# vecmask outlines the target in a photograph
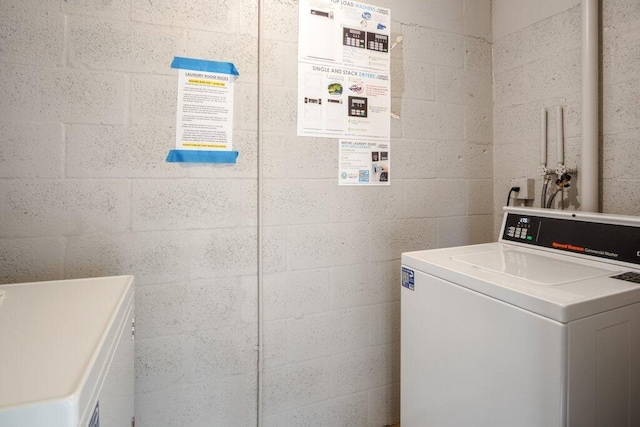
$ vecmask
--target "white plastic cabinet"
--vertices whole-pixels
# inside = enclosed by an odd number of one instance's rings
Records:
[[[134,413],[133,401],[134,383],[133,325],[134,317],[134,278],[130,276],[112,277],[2,285],[0,291],[5,293],[0,306],[0,410],[0,427],[93,427],[128,426],[132,424]]]

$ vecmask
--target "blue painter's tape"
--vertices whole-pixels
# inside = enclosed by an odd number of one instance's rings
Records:
[[[233,63],[212,61],[180,57],[174,57],[171,67],[172,68],[210,72],[228,74],[238,76],[239,73]]]
[[[168,155],[166,162],[173,162],[196,163],[235,163],[238,156],[238,151],[211,151],[189,150],[171,150]]]

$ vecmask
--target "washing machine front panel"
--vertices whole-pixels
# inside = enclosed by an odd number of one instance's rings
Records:
[[[569,427],[620,426],[640,426],[640,349],[640,303],[638,303],[569,323],[568,335],[570,344],[569,351]]]
[[[401,424],[405,427],[432,425],[437,426],[549,426],[564,426],[566,326],[466,288],[415,270],[413,290],[402,288],[401,393]]]

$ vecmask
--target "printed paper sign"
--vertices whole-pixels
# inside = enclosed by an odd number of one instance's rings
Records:
[[[364,138],[378,140],[390,140],[390,10],[362,3],[338,0],[299,0],[300,26],[299,32],[298,107],[298,136],[353,138]]]
[[[171,66],[178,69],[178,88],[176,138],[176,150],[218,151],[231,151],[233,147],[233,128],[234,80],[238,74],[233,64],[221,62],[184,58],[175,58]]]
[[[390,185],[390,142],[353,140],[340,140],[339,159],[339,185],[343,186],[380,185]]]
[[[179,70],[179,80],[176,135],[176,148],[183,150],[232,150],[233,106],[233,76],[220,74],[186,70]]]

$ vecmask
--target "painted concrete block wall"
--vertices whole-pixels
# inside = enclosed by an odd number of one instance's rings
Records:
[[[565,163],[570,167],[579,165],[578,151],[580,130],[581,89],[580,68],[581,57],[580,40],[580,7],[576,6],[494,41],[493,50],[494,84],[495,100],[494,109],[494,211],[498,228],[502,209],[505,204],[510,185],[510,179],[523,177],[536,178],[535,199],[530,205],[540,206],[540,194],[542,182],[539,172],[540,158],[540,110],[543,106],[548,112],[548,137],[549,141],[547,161],[548,168],[555,168],[557,156],[556,141],[556,105],[562,105],[564,109]],[[573,186],[568,193],[569,197],[561,202],[567,208],[577,209],[577,186]]]
[[[538,0],[534,1],[524,0],[492,0],[492,28],[494,41],[505,36],[523,29],[556,14],[563,12],[579,3],[581,0]]]
[[[501,209],[505,202],[511,178],[527,177],[536,178],[535,198],[533,205],[540,206],[541,179],[538,174],[540,129],[540,108],[544,106],[549,110],[548,130],[549,138],[548,163],[554,168],[556,163],[556,104],[564,106],[565,163],[569,166],[580,166],[581,135],[581,7],[577,0],[574,6],[531,25],[495,40],[493,54],[495,102],[494,210],[498,226]],[[640,58],[637,40],[640,35],[640,8],[635,1],[604,0],[602,4],[602,76],[601,125],[602,139],[600,154],[602,171],[601,204],[603,212],[632,215],[640,215],[640,162],[637,155],[640,146],[638,142],[637,95],[640,90]],[[567,209],[580,209],[580,172],[578,171],[567,194],[555,205]],[[498,10],[494,15],[494,26],[498,27],[504,24],[496,21],[502,14]],[[499,2],[493,7],[501,7]]]
[[[296,137],[297,47],[297,2],[267,0],[266,52],[265,159],[265,226],[282,236],[287,258],[265,276],[265,341],[266,359],[264,412],[267,426],[327,426],[331,425],[380,426],[399,422],[399,348],[400,290],[398,284],[399,257],[403,251],[492,241],[492,231],[492,93],[489,1],[380,1],[374,4],[392,8],[392,42],[401,34],[405,39],[392,52],[392,109],[401,119],[392,119],[391,186],[378,188],[337,187],[337,140]]]
[[[0,154],[0,283],[121,274],[136,274],[137,333],[136,350],[136,406],[137,426],[254,425],[256,412],[257,94],[257,1],[82,0],[8,1],[0,5]],[[402,251],[492,241],[493,177],[490,0],[381,1],[379,5],[392,8],[394,39],[401,34],[405,38],[392,53],[392,109],[401,119],[392,121],[392,186],[381,188],[337,187],[337,140],[296,137],[297,1],[265,0],[264,104],[265,230],[264,242],[266,342],[264,400],[267,425],[384,425],[399,421],[399,258]],[[236,166],[173,165],[163,162],[175,139],[176,72],[168,67],[174,55],[234,61],[242,74],[236,86],[234,145],[241,154]]]
[[[3,1],[0,7],[0,150],[0,283],[122,274],[136,275],[137,334],[136,343],[136,424],[142,426],[253,425],[256,417],[256,312],[257,136],[256,131],[257,21],[241,12],[249,2],[120,0],[107,2],[95,0]],[[174,146],[177,73],[169,67],[174,55],[234,61],[241,72],[236,99],[235,147],[242,153],[236,166],[189,166],[164,163],[168,150]],[[283,246],[267,250],[268,259],[284,258]]]
[[[640,216],[640,125],[637,119],[637,115],[640,91],[640,45],[638,41],[640,37],[640,4],[633,1],[623,1],[605,0],[602,7],[603,11],[603,62],[602,71],[603,75],[602,126],[603,140],[602,144],[603,188],[601,203],[605,212]]]

